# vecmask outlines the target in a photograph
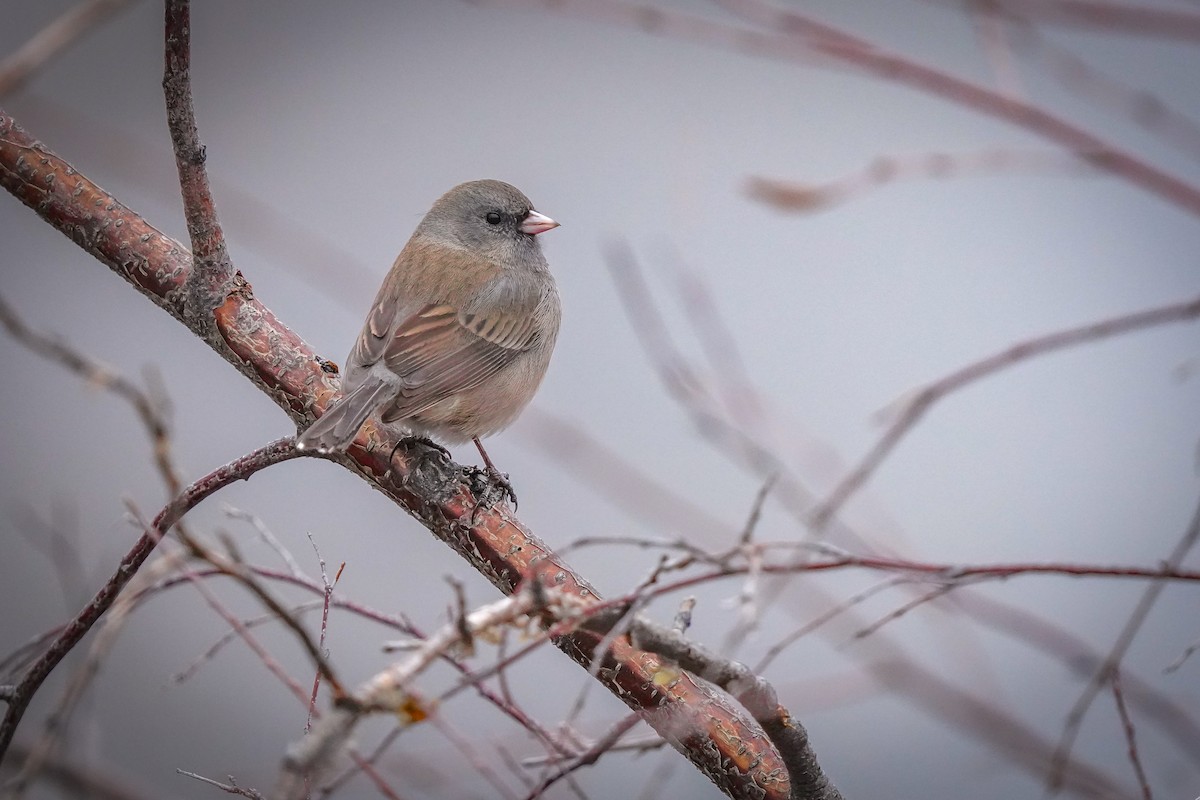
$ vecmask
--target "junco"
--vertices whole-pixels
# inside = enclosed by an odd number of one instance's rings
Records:
[[[528,198],[513,186],[496,180],[479,180],[458,185],[437,200],[415,230],[383,282],[344,368],[343,396],[297,439],[297,447],[323,453],[346,450],[369,415],[378,411],[381,421],[419,437],[429,437],[451,444],[474,440],[492,477],[504,482],[478,440],[510,425],[529,402],[546,372],[562,316],[559,295],[536,236],[560,224],[534,210]]]

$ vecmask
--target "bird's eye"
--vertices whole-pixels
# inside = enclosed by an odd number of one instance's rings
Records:
[[[498,225],[501,221],[501,216],[497,211],[491,211],[486,214],[485,218],[487,223],[493,225]]]

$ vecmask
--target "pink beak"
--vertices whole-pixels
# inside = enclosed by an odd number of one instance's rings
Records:
[[[524,233],[532,235],[536,235],[552,229],[561,225],[549,217],[532,210],[528,214],[519,226],[519,230]]]

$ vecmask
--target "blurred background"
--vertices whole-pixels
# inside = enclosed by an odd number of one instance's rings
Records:
[[[756,540],[798,542],[813,535],[800,519],[874,444],[898,399],[962,366],[1037,335],[1197,296],[1200,219],[1130,182],[1082,166],[1030,131],[826,60],[778,58],[688,39],[676,14],[719,26],[768,31],[717,3],[660,1],[661,19],[595,2],[613,21],[527,4],[206,0],[193,8],[193,80],[200,132],[233,259],[266,305],[324,355],[341,363],[381,278],[431,202],[455,183],[489,176],[514,183],[563,226],[541,239],[563,295],[564,322],[553,364],[533,407],[487,448],[518,489],[521,518],[606,595],[630,591],[659,561],[655,548],[569,545],[586,537],[686,538],[712,551],[734,546],[768,473],[781,474],[754,532]],[[883,586],[887,574],[843,571],[763,583],[757,630],[744,624],[737,578],[697,588],[694,638],[753,665],[783,636],[843,605],[844,613],[792,644],[762,671],[809,732],[825,769],[848,797],[1036,797],[1068,714],[1148,586],[1141,580],[1028,576],[992,582],[895,614],[937,585]],[[1196,514],[1200,344],[1195,324],[1173,324],[1031,359],[965,388],[935,406],[842,513],[831,544],[954,565],[1053,561],[1087,565],[1154,565],[1167,557]],[[129,407],[1,335],[0,650],[6,653],[77,612],[136,537],[125,503],[154,515],[166,499],[145,435]],[[177,768],[267,791],[287,745],[302,735],[306,708],[237,640],[187,671],[229,627],[185,584],[152,597],[129,618],[71,727],[69,757],[157,797],[212,797],[217,790],[176,774]],[[925,63],[1038,104],[1186,182],[1200,183],[1198,39],[1049,23],[1029,29],[956,2],[789,2],[784,5]],[[175,454],[189,481],[294,428],[287,416],[191,334],[16,201],[0,197],[0,291],[25,319],[138,380],[151,369],[172,401]],[[473,607],[497,599],[494,588],[378,492],[332,463],[301,459],[222,491],[188,516],[199,534],[229,533],[249,561],[279,565],[276,554],[227,505],[256,514],[312,576],[319,574],[309,535],[332,570],[345,562],[338,592],[431,629],[446,622],[453,575]],[[162,3],[134,2],[0,101],[32,134],[167,234],[187,242],[162,102]],[[1200,587],[1168,585],[1122,661],[1140,751],[1152,789],[1160,798],[1200,795],[1200,658],[1166,671],[1200,635]],[[544,753],[536,741],[467,691],[439,708],[440,723],[407,728],[379,765],[405,798],[515,796],[528,791],[506,762]],[[566,719],[582,690],[588,700],[572,724],[585,737],[603,734],[625,708],[550,648],[509,670],[514,696],[549,728]],[[663,383],[605,256],[617,242],[629,248],[677,352],[721,402],[713,409],[682,406]],[[710,797],[718,792],[672,750],[610,754],[575,778],[589,797]],[[1125,793],[1139,790],[1111,693],[1102,691],[1084,718],[1072,756]],[[335,610],[326,641],[334,664],[352,685],[390,662],[379,646],[396,634]],[[877,163],[902,174],[801,212],[766,203],[747,192],[752,178],[837,186]],[[14,51],[73,2],[3,0],[0,58]],[[77,661],[60,667],[25,718],[17,741],[33,742]],[[289,635],[267,624],[255,631],[301,685],[313,670]],[[239,616],[263,613],[240,587],[216,579],[209,584]],[[432,697],[455,679],[436,669],[418,687]],[[359,733],[366,750],[394,724],[379,718]],[[681,594],[647,610],[668,623]],[[1196,3],[1128,4],[1200,14]],[[377,796],[361,776],[341,796]],[[770,454],[767,465],[746,456],[746,440]]]

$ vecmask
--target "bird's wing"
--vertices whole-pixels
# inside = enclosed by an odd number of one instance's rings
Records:
[[[536,344],[539,336],[533,317],[525,308],[516,313],[505,313],[493,310],[467,314],[447,304],[430,304],[407,318],[393,334],[383,354],[382,362],[403,381],[400,390],[386,416],[389,420],[410,416],[449,396],[479,385]]]

